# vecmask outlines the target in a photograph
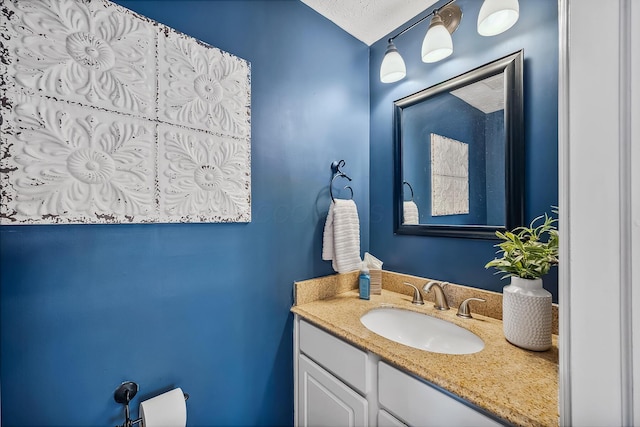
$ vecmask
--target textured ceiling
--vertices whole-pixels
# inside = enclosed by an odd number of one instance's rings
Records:
[[[496,75],[463,87],[459,89],[452,91],[451,94],[461,99],[472,106],[487,114],[504,109],[504,74],[502,73]]]
[[[427,9],[437,2],[434,0],[300,0],[358,39],[369,46],[403,24]]]

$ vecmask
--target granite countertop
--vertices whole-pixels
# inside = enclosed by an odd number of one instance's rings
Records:
[[[507,342],[503,336],[502,321],[473,313],[473,319],[462,319],[456,316],[456,309],[441,311],[434,309],[432,303],[427,301],[421,306],[412,305],[410,296],[383,289],[382,295],[371,295],[371,300],[360,300],[356,290],[348,290],[326,298],[297,304],[290,310],[295,314],[358,347],[378,355],[384,360],[406,371],[445,389],[515,425],[532,426],[557,426],[559,418],[558,409],[558,355],[557,336],[553,335],[553,347],[546,352],[535,352],[521,349]],[[449,321],[473,332],[485,342],[485,349],[475,354],[459,355],[439,354],[413,348],[391,341],[368,330],[359,320],[362,315],[372,309],[390,306],[420,312]]]

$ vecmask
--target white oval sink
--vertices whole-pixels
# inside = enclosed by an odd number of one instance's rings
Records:
[[[395,342],[419,349],[437,353],[454,354],[469,354],[481,351],[484,347],[484,342],[475,334],[450,322],[416,312],[394,308],[378,308],[365,313],[360,319],[362,324],[368,329],[375,333]]]

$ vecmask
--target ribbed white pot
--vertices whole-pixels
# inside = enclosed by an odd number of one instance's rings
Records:
[[[552,344],[552,295],[542,287],[542,279],[525,279],[517,277],[511,277],[511,284],[504,287],[503,292],[503,328],[506,339],[513,344],[522,348],[537,351],[544,351],[550,348]]]

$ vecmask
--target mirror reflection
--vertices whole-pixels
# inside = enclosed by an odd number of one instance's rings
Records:
[[[396,116],[396,149],[397,153],[396,176],[398,195],[397,231],[406,234],[434,234],[492,238],[495,231],[509,228],[520,222],[522,191],[519,179],[510,173],[521,159],[522,144],[521,51],[395,102]]]

